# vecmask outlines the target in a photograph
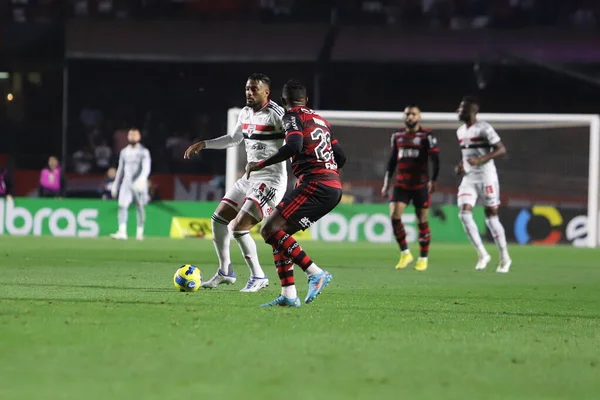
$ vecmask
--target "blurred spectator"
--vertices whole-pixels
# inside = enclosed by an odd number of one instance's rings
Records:
[[[0,198],[4,197],[8,200],[12,200],[13,186],[12,172],[5,166],[0,166]]]
[[[106,175],[103,186],[102,195],[102,199],[104,200],[108,199],[112,199],[111,191],[115,180],[117,169],[113,167],[112,167],[107,170]]]
[[[39,197],[63,197],[66,190],[66,182],[60,166],[58,158],[51,156],[48,160],[48,166],[42,169],[40,176]]]
[[[342,197],[340,203],[343,204],[353,204],[355,201],[355,195],[352,194],[352,188],[350,182],[345,181],[347,182],[343,182],[342,187]]]
[[[148,178],[148,182],[147,180],[148,185],[149,201],[156,201],[160,200],[159,192],[158,190],[158,186],[153,183],[151,179],[152,178]]]
[[[180,170],[184,171],[190,168],[190,164],[183,159],[183,155],[185,151],[192,143],[189,132],[176,132],[174,135],[167,138],[165,144],[166,149],[170,155],[170,163],[176,170]],[[200,154],[194,157],[196,161],[201,159],[202,155]]]
[[[84,145],[72,155],[72,159],[73,163],[74,171],[79,174],[85,174],[91,172],[93,166],[94,156],[91,150],[89,145]]]
[[[113,154],[118,155],[122,149],[126,147],[129,143],[127,138],[129,129],[129,124],[126,122],[122,122],[119,128],[114,132],[113,139]]]
[[[94,153],[96,168],[103,172],[109,168],[112,155],[112,150],[107,144],[107,139],[101,138],[98,145],[94,149]]]

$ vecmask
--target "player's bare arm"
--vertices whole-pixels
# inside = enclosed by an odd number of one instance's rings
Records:
[[[398,149],[394,146],[391,152],[388,162],[386,173],[385,173],[383,185],[381,190],[381,194],[383,197],[387,197],[389,192],[390,185],[390,181],[393,174],[396,169],[398,156]]]
[[[428,183],[428,192],[433,194],[436,190],[437,186],[436,182],[439,174],[440,168],[440,160],[438,152],[433,152],[429,154],[432,165],[432,171],[431,178]]]
[[[459,161],[457,165],[456,165],[454,170],[456,175],[460,176],[464,174],[464,165],[462,160],[460,161]]]
[[[189,146],[186,150],[184,154],[184,159],[190,159],[192,156],[197,154],[206,147],[206,145],[205,141],[199,141]]]
[[[266,159],[259,162],[249,162],[246,167],[247,178],[250,177],[251,172],[260,170],[271,165],[287,160],[293,156],[301,153],[303,146],[303,139],[302,134],[295,133],[293,134],[289,134],[286,139],[286,144],[280,148],[277,153]]]
[[[482,164],[490,160],[504,156],[506,153],[506,149],[502,142],[497,142],[493,147],[493,151],[487,154],[477,157],[472,157],[467,160],[468,163],[473,166],[477,166]]]

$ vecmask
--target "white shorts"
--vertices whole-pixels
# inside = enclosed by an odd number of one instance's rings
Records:
[[[237,211],[242,210],[251,215],[258,221],[262,221],[264,217],[269,216],[286,193],[287,186],[287,182],[279,183],[269,182],[257,180],[248,180],[243,178],[236,181],[232,188],[228,190],[222,200]]]
[[[496,207],[500,205],[500,193],[499,184],[496,178],[482,181],[474,182],[467,178],[463,178],[458,190],[457,198],[458,206],[469,205],[472,207],[476,205],[478,197],[482,198],[483,205],[486,207]]]
[[[143,206],[147,205],[149,200],[149,196],[147,191],[142,192],[138,192],[131,189],[121,188],[118,195],[118,203],[120,207],[129,207],[132,202],[133,202],[137,205]]]

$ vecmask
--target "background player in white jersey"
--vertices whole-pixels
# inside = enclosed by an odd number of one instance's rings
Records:
[[[213,241],[219,261],[219,269],[211,279],[203,283],[201,287],[214,288],[221,284],[233,284],[237,280],[230,261],[230,236],[228,225],[232,222],[233,237],[236,239],[247,264],[251,271],[249,280],[241,292],[256,292],[268,286],[269,281],[262,268],[258,258],[256,244],[249,234],[250,229],[271,213],[285,194],[287,186],[287,172],[285,162],[280,162],[264,169],[248,178],[244,174],[225,195],[212,216]],[[257,162],[267,158],[276,153],[283,144],[284,135],[282,123],[284,109],[269,99],[271,81],[266,75],[256,73],[249,76],[246,85],[246,106],[242,109],[235,128],[228,134],[215,139],[197,142],[186,150],[184,158],[188,159],[203,149],[224,149],[245,142],[248,162]]]
[[[112,197],[116,199],[118,191],[118,231],[110,236],[116,239],[127,240],[127,227],[128,209],[132,201],[135,203],[137,214],[137,222],[136,239],[143,240],[145,217],[145,207],[148,202],[148,178],[150,174],[151,166],[151,158],[149,150],[140,143],[141,137],[141,132],[137,129],[131,129],[128,133],[128,137],[129,145],[122,149],[120,153],[118,167],[115,180],[112,186],[111,193]]]
[[[506,273],[510,270],[511,260],[508,252],[505,231],[498,217],[498,207],[500,203],[499,182],[494,159],[502,156],[506,153],[506,149],[497,133],[489,123],[477,120],[477,114],[479,110],[479,102],[475,97],[465,96],[461,102],[457,111],[459,120],[465,122],[457,130],[457,136],[462,152],[462,159],[456,167],[456,173],[464,175],[458,190],[458,204],[460,208],[459,216],[466,233],[477,250],[478,256],[477,270],[484,270],[491,259],[484,246],[472,214],[472,210],[479,195],[482,199],[485,209],[486,223],[500,252],[500,261],[495,272]]]

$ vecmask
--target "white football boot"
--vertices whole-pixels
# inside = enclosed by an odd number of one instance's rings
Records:
[[[233,271],[230,266],[231,272],[229,275],[225,275],[223,271],[219,268],[216,274],[208,281],[202,282],[201,287],[204,288],[215,288],[219,285],[224,284],[230,285],[235,283],[237,278],[234,271]]]
[[[127,233],[122,231],[117,231],[116,233],[110,234],[110,237],[117,240],[127,240],[128,238]]]
[[[504,259],[500,261],[499,265],[497,267],[496,272],[499,273],[508,273],[510,269],[512,262],[512,261],[509,257],[508,259]]]
[[[485,255],[479,257],[478,261],[476,265],[475,270],[479,271],[485,269],[490,261],[491,261],[491,257],[489,254],[485,254]]]
[[[247,284],[244,288],[239,291],[242,292],[257,292],[260,290],[269,286],[269,281],[267,277],[266,276],[262,278],[257,277],[253,277],[251,276],[248,280]]]

